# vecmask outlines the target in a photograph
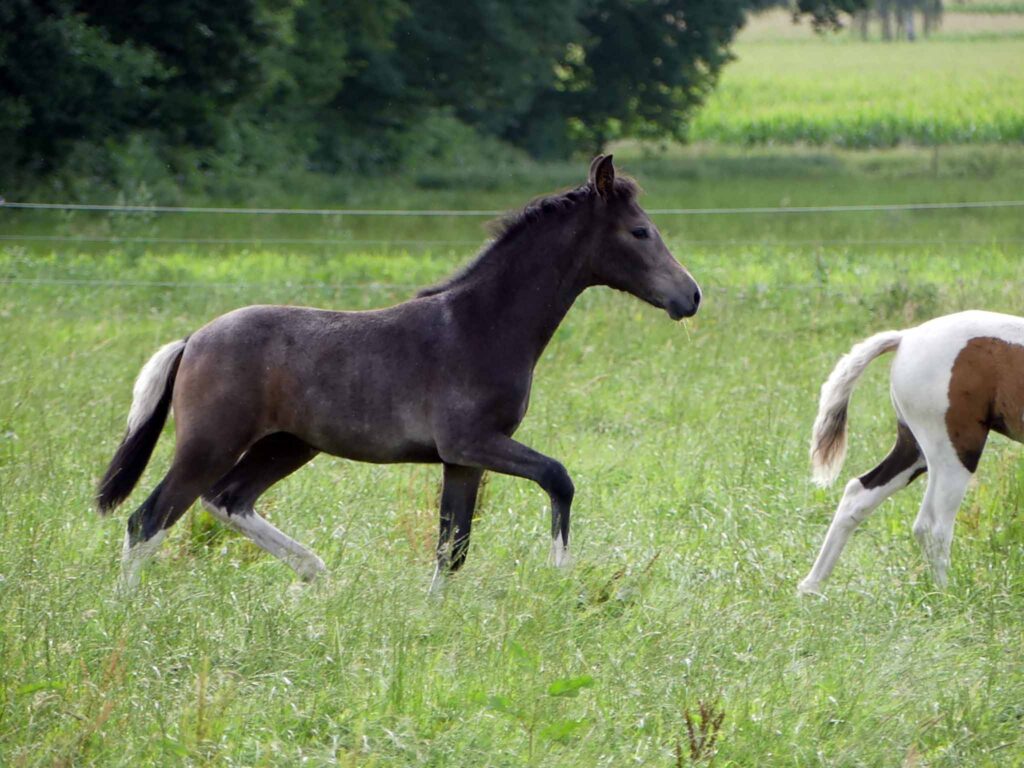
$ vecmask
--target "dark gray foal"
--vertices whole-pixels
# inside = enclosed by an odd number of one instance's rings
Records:
[[[110,512],[129,495],[148,461],[172,404],[176,418],[176,452],[168,473],[128,521],[123,560],[122,584],[133,587],[144,559],[156,550],[167,531],[199,496],[211,513],[290,565],[305,580],[325,568],[320,559],[254,512],[254,503],[268,488],[322,452],[358,461],[442,463],[444,472],[435,582],[464,563],[478,488],[484,469],[531,479],[550,495],[552,514],[552,561],[567,566],[573,484],[563,464],[511,439],[527,410],[534,367],[548,342],[579,294],[592,285],[606,285],[632,294],[679,319],[696,313],[700,299],[699,286],[666,248],[655,226],[636,202],[637,187],[628,179],[616,179],[611,155],[593,161],[588,183],[569,192],[537,200],[504,222],[503,231],[472,263],[446,281],[397,306],[374,311],[344,312],[285,306],[250,306],[220,316],[187,338],[162,347],[143,368],[135,385],[127,432],[99,486],[99,510]]]

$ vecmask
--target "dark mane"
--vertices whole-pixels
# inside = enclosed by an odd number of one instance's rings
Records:
[[[478,273],[480,269],[500,247],[540,221],[546,221],[563,216],[574,210],[582,203],[591,200],[598,193],[590,183],[552,195],[535,198],[522,209],[508,214],[492,222],[490,226],[495,237],[486,244],[476,257],[442,282],[418,291],[417,297],[431,296],[442,292]],[[614,199],[622,201],[634,200],[640,192],[639,185],[629,177],[617,176],[614,183]]]

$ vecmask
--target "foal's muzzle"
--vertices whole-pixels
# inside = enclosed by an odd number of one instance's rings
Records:
[[[694,286],[691,295],[671,298],[666,304],[665,308],[667,312],[672,320],[679,320],[686,317],[691,317],[696,314],[701,300],[701,295],[699,287]]]

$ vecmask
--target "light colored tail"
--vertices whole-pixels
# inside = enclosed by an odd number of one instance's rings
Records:
[[[133,391],[133,399],[127,419],[127,427],[129,435],[134,432],[153,415],[164,393],[171,368],[175,365],[186,343],[185,340],[176,340],[161,347],[142,368],[134,384]]]
[[[172,342],[160,348],[142,368],[133,388],[133,400],[128,417],[128,429],[101,481],[97,495],[97,506],[103,515],[115,508],[130,494],[148,462],[170,409],[175,375],[186,345],[186,339]]]
[[[855,345],[846,355],[841,358],[821,389],[818,413],[813,427],[810,451],[813,481],[820,486],[826,486],[832,483],[838,475],[845,458],[846,448],[846,428],[848,404],[857,381],[872,360],[884,353],[898,348],[904,331],[886,331],[877,334]]]

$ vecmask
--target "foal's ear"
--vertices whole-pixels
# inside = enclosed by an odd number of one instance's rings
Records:
[[[590,165],[588,175],[588,181],[592,186],[596,185],[596,171],[599,164],[606,156],[602,154],[599,154],[594,157]]]
[[[602,198],[608,199],[612,196],[614,188],[615,174],[612,155],[600,156],[593,161],[591,168],[590,179],[591,183]]]

